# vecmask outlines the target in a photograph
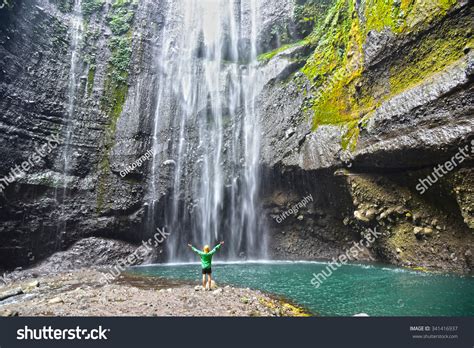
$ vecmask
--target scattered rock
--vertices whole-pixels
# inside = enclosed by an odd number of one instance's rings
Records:
[[[372,208],[368,210],[367,210],[365,214],[365,217],[370,220],[373,220],[375,218],[376,214],[376,210]]]
[[[416,226],[415,228],[414,226],[413,233],[416,235],[414,236],[421,237],[423,230],[423,228],[418,226]]]
[[[213,280],[211,280],[211,289],[217,289],[218,287],[215,281]]]
[[[288,128],[290,129],[287,129],[285,133],[285,137],[286,139],[290,138],[294,133],[295,135],[295,130],[292,128]]]
[[[433,233],[433,229],[428,227],[425,227],[423,230],[423,234],[426,236],[431,236]]]
[[[38,280],[35,280],[25,285],[22,289],[24,293],[27,293],[31,292],[37,288],[40,284]]]
[[[428,237],[433,235],[433,229],[429,227],[422,227],[416,226],[415,228],[414,226],[413,232],[417,238]]]
[[[358,210],[354,211],[354,217],[358,220],[366,223],[371,221],[365,216],[365,214],[361,211]]]
[[[0,317],[14,317],[19,315],[20,314],[16,311],[14,311],[7,309],[8,310],[4,310],[0,311]]]
[[[60,297],[56,297],[51,299],[48,301],[48,304],[55,304],[64,303],[64,302]]]
[[[10,289],[2,292],[0,292],[0,301],[2,301],[8,298],[22,294],[23,294],[23,291],[21,287],[17,287],[19,288]]]

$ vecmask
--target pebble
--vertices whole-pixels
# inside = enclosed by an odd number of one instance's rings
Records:
[[[65,302],[61,299],[62,298],[57,297],[54,298],[49,300],[48,303],[49,304],[56,304]]]

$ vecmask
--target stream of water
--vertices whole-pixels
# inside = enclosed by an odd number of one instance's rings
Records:
[[[69,77],[67,93],[67,115],[61,137],[64,145],[61,153],[59,166],[62,177],[60,187],[55,187],[55,199],[61,211],[60,217],[57,223],[57,239],[56,243],[58,247],[62,244],[62,235],[66,233],[67,223],[67,215],[65,209],[67,196],[68,182],[68,177],[71,165],[73,135],[74,129],[74,113],[76,105],[77,93],[79,76],[80,72],[78,66],[79,65],[80,43],[82,39],[83,31],[82,0],[74,0],[74,4],[70,18],[71,22],[70,37],[71,35],[70,56],[71,54],[70,62]]]
[[[474,278],[414,271],[383,265],[368,265],[352,264],[344,265],[323,282],[317,290],[311,283],[312,275],[325,269],[328,264],[323,262],[262,262],[260,263],[218,263],[213,266],[213,277],[219,285],[228,284],[241,287],[249,287],[282,296],[310,310],[313,314],[325,316],[350,316],[360,313],[366,313],[371,316],[474,316]],[[171,264],[135,267],[129,272],[147,276],[194,281],[199,285],[200,279],[200,264]]]
[[[159,186],[163,173],[171,172],[172,190],[166,205],[165,224],[173,233],[167,244],[168,261],[182,261],[191,260],[186,246],[189,241],[201,246],[225,239],[231,246],[226,252],[226,259],[236,259],[240,257],[259,258],[265,257],[265,245],[263,229],[258,222],[258,208],[256,200],[259,177],[258,167],[259,141],[258,113],[255,105],[259,80],[257,57],[257,34],[260,23],[258,0],[231,1],[227,0],[168,0],[166,6],[165,23],[162,30],[159,53],[156,57],[158,81],[153,138],[153,155],[148,192],[149,198],[148,229],[153,232],[157,227],[156,216],[159,212],[158,202],[163,193]]]

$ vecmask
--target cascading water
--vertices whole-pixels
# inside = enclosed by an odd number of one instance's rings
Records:
[[[149,191],[151,203],[148,214],[148,225],[151,230],[156,228],[157,203],[162,195],[159,187],[160,177],[170,172],[172,185],[165,207],[165,226],[171,234],[167,242],[168,260],[173,261],[185,261],[194,257],[187,249],[188,241],[199,245],[212,244],[224,239],[227,243],[223,253],[228,259],[247,258],[253,259],[265,257],[265,241],[263,227],[258,218],[258,205],[256,201],[259,177],[258,161],[259,147],[259,133],[256,100],[259,78],[257,59],[257,34],[260,22],[258,0],[231,1],[227,0],[168,0],[166,20],[161,33],[160,52],[157,56],[158,88],[154,119],[153,150],[154,154],[151,166]]]
[[[58,236],[58,244],[61,244],[61,233],[65,233],[66,229],[67,219],[65,215],[65,208],[67,193],[68,177],[70,169],[71,147],[74,126],[73,122],[74,118],[74,112],[76,104],[76,98],[79,72],[78,68],[80,45],[83,30],[82,25],[83,20],[82,15],[81,0],[75,0],[73,10],[71,14],[71,41],[70,50],[71,54],[68,86],[67,103],[67,117],[65,121],[65,127],[61,135],[62,141],[64,145],[58,166],[60,169],[62,176],[60,188],[56,187],[55,192],[55,198],[60,206],[61,214],[57,224]]]

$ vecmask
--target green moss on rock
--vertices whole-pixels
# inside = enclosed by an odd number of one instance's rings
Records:
[[[473,39],[467,37],[463,27],[469,25],[468,21],[461,21],[455,26],[440,25],[433,34],[427,35],[424,40],[420,41],[416,49],[409,51],[391,66],[390,73],[390,94],[395,94],[418,84],[428,77],[444,69],[464,56],[464,48],[467,46],[473,46]]]
[[[260,54],[256,59],[260,62],[267,62],[273,58],[274,56],[291,48],[302,46],[309,44],[309,40],[305,39],[304,39],[297,42],[289,44],[284,45],[274,50]]]
[[[358,18],[353,16],[354,8],[352,1],[344,1],[336,4],[335,10],[330,13],[326,23],[327,34],[319,42],[314,53],[302,70],[311,82],[313,102],[312,109],[314,114],[313,121],[314,129],[323,124],[335,124],[357,120],[367,107],[366,104],[371,100],[356,100],[356,84],[362,72],[363,67],[362,60],[362,37],[360,25]]]
[[[431,2],[419,0],[405,0],[397,1],[369,0],[356,5],[356,0],[338,0],[329,11],[324,23],[315,29],[309,37],[312,42],[316,42],[316,48],[302,69],[311,84],[310,97],[308,109],[311,113],[314,130],[321,125],[340,125],[346,131],[341,140],[342,147],[354,149],[358,137],[360,120],[368,116],[385,100],[427,78],[462,57],[464,47],[472,41],[461,27],[469,27],[470,23],[456,24],[450,23],[444,24],[444,18],[456,4],[456,0],[442,0]],[[366,77],[373,74],[364,65],[364,46],[371,31],[379,32],[387,30],[393,33],[397,40],[404,40],[408,43],[403,54],[395,52],[388,63],[389,76],[388,80],[380,75],[378,81]],[[410,44],[410,36],[414,36],[416,44]],[[437,24],[442,27],[433,29]]]
[[[50,0],[50,2],[54,3],[60,11],[64,13],[68,13],[72,11],[74,7],[74,0]],[[11,2],[13,1],[9,0],[11,4]]]
[[[108,44],[111,54],[107,67],[103,95],[101,99],[101,106],[103,111],[107,114],[109,118],[107,126],[105,130],[103,153],[99,165],[99,179],[97,193],[97,207],[98,213],[103,210],[107,194],[107,179],[110,174],[110,153],[113,148],[117,123],[122,113],[128,94],[128,84],[129,72],[132,55],[132,37],[131,26],[133,22],[135,6],[135,2],[128,0],[117,0],[113,3],[111,11],[107,16],[108,20],[107,22],[114,35],[110,40]]]
[[[295,28],[297,33],[301,38],[306,37],[314,31],[315,27],[322,23],[329,8],[334,2],[334,0],[297,0],[295,5],[294,10],[293,20],[295,24]]]
[[[104,0],[82,0],[81,5],[81,7],[82,13],[85,18],[89,18],[91,16],[95,13],[100,11],[103,7],[105,2]]]
[[[131,25],[133,21],[135,13],[133,7],[133,2],[130,0],[118,0],[113,3],[111,12],[107,16],[107,23],[111,30],[114,35],[122,35],[127,33],[131,29]]]
[[[96,70],[95,66],[90,66],[89,69],[87,79],[87,95],[89,96],[92,94],[94,85],[95,75]]]

